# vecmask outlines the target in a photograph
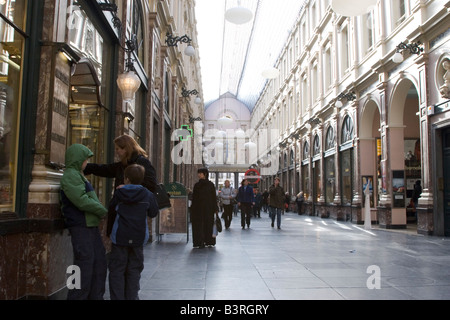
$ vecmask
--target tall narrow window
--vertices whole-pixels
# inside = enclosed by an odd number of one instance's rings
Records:
[[[341,141],[340,151],[341,151],[340,157],[341,161],[341,183],[342,191],[341,189],[342,201],[343,204],[351,204],[353,196],[353,147],[352,142],[354,135],[354,129],[353,122],[350,116],[345,116],[342,126]]]
[[[23,70],[23,58],[25,38],[25,19],[26,5],[27,1],[21,0],[22,1],[0,1],[0,11],[2,15],[0,19],[0,35],[1,39],[0,54],[0,212],[6,212],[15,210],[14,206],[16,194],[17,176],[17,152],[18,154],[17,144],[19,133],[19,127],[21,87]],[[19,30],[14,30],[15,26]]]
[[[309,147],[309,143],[305,142],[303,149],[302,156],[303,161],[302,162],[302,190],[304,194],[305,199],[308,199],[310,194],[309,182],[310,178],[309,171],[309,152],[310,154]]]
[[[331,46],[329,41],[324,48],[323,63],[323,70],[322,74],[323,74],[324,89],[325,93],[330,87],[332,83],[332,65]]]
[[[318,66],[317,59],[313,62],[312,71],[311,83],[312,87],[312,103],[316,102],[319,96],[319,85]]]
[[[74,65],[70,81],[71,87],[69,109],[68,138],[67,144],[81,143],[87,146],[93,151],[94,155],[92,162],[104,164],[107,160],[106,150],[109,143],[107,139],[109,111],[109,90],[111,86],[111,63],[112,49],[103,30],[96,27],[83,7],[75,7],[72,14],[78,18],[74,20],[76,25],[68,30],[68,41],[73,50],[82,58],[78,64]],[[90,179],[100,199],[105,200],[110,195],[106,195],[106,179],[93,175]]]
[[[348,26],[346,25],[341,29],[340,36],[340,57],[341,67],[340,72],[341,76],[343,76],[349,67],[350,63],[349,64],[350,59],[349,54],[349,39]]]

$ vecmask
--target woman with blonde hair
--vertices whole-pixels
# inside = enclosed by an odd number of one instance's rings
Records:
[[[146,152],[136,141],[134,138],[128,135],[121,135],[114,140],[115,148],[115,153],[118,159],[118,161],[111,164],[100,164],[88,163],[83,173],[87,175],[91,174],[102,177],[111,178],[115,178],[114,187],[116,189],[124,184],[124,171],[126,167],[132,164],[139,164],[145,168],[145,176],[141,186],[143,186],[155,194],[157,183],[156,172],[150,161]],[[108,218],[107,236],[109,236],[111,232],[115,217],[115,212],[114,208],[110,208]]]

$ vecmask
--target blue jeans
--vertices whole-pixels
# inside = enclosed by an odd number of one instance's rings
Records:
[[[276,216],[277,222],[277,227],[280,228],[281,224],[281,216],[283,209],[274,207],[270,207],[270,216],[272,220],[272,223],[274,223]]]

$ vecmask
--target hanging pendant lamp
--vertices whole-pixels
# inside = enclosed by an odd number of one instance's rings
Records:
[[[225,116],[223,116],[217,120],[220,125],[222,126],[231,125],[229,124],[233,123],[233,119],[231,117],[227,116],[223,115]]]
[[[274,79],[278,77],[280,73],[278,69],[273,67],[271,68],[269,68],[263,71],[261,75],[265,78],[268,79]]]
[[[356,1],[350,0],[332,0],[331,5],[334,12],[340,15],[350,17],[363,15],[367,13],[377,4],[377,0],[360,0]]]
[[[129,102],[133,100],[134,100],[136,91],[138,90],[141,84],[141,82],[139,78],[134,71],[128,71],[124,73],[119,75],[117,80],[117,84],[122,94],[123,99],[125,102]]]
[[[225,14],[225,19],[230,22],[234,24],[240,25],[243,24],[250,22],[253,18],[253,14],[251,10],[247,8],[241,6],[240,3],[242,1],[238,1],[238,5],[239,6],[228,9]]]

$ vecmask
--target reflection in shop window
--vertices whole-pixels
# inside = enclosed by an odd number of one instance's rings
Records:
[[[309,173],[309,143],[305,142],[303,149],[302,156],[302,169],[301,167],[302,173],[302,190],[304,193],[304,198],[308,200],[310,193],[309,182],[310,178]]]
[[[86,145],[95,155],[88,160],[92,163],[106,163],[107,159],[106,155],[108,131],[109,105],[108,93],[113,71],[111,67],[111,46],[105,42],[105,37],[101,29],[97,29],[81,6],[71,4],[68,8],[69,21],[67,26],[68,36],[68,42],[71,47],[82,59],[72,67],[69,117],[68,146],[75,143]],[[110,195],[105,195],[106,179],[91,175],[89,178],[101,200],[105,201]]]
[[[0,35],[1,39],[0,44],[0,212],[10,212],[15,210],[14,205],[17,174],[17,144],[19,129],[20,104],[23,58],[24,32],[18,32],[11,26],[12,22],[19,29],[24,29],[25,21],[26,1],[0,1],[0,11],[3,15],[0,19]]]
[[[342,190],[342,204],[351,204],[353,195],[353,152],[352,143],[354,136],[354,127],[353,122],[350,116],[345,116],[342,127],[341,144],[341,174],[342,184],[341,182]]]

